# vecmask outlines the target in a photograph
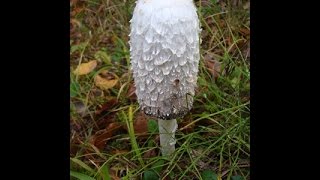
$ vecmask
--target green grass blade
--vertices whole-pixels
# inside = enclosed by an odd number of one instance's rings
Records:
[[[77,178],[80,180],[95,180],[95,179],[89,176],[78,172],[70,171],[70,176]]]
[[[72,161],[80,166],[91,173],[93,173],[94,175],[95,171],[93,169],[86,164],[80,160],[75,158],[70,158],[71,161],[72,159]]]

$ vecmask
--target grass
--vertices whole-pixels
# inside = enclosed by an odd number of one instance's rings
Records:
[[[172,158],[166,159],[160,156],[159,141],[154,124],[139,113],[139,106],[132,93],[133,81],[130,69],[129,47],[128,42],[129,24],[135,4],[133,0],[87,0],[77,1],[71,0],[71,20],[70,89],[71,96],[70,101],[70,179],[151,179],[159,176],[163,179],[205,179],[205,173],[209,171],[216,175],[218,179],[239,179],[240,175],[244,179],[250,179],[250,44],[250,21],[247,1],[195,1],[202,27],[202,40],[198,84],[193,107],[190,113],[183,118],[178,119],[179,128],[176,133],[177,143],[175,152]],[[109,90],[102,90],[95,86],[94,77],[104,70],[114,73],[119,79],[118,84]],[[94,71],[86,75],[76,76],[72,72],[80,64],[91,60],[98,60],[98,64]],[[214,78],[206,61],[215,60],[221,62],[221,72],[218,78]],[[148,123],[145,129],[138,128],[138,123]],[[94,142],[98,139],[106,144],[99,146]],[[104,108],[101,114],[96,112]]]
[[[134,130],[133,119],[133,115],[132,108],[130,105],[128,115],[128,117],[130,119],[126,120],[126,123],[128,128],[128,132],[130,137],[130,141],[132,146],[132,149],[135,151],[136,155],[137,156],[140,163],[140,164],[144,166],[144,161],[142,160],[141,153],[136,140]]]

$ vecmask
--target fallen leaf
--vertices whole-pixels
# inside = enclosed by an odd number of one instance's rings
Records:
[[[206,54],[204,58],[205,64],[208,70],[216,80],[220,75],[221,71],[221,63],[219,61],[215,60],[213,60],[213,59],[210,55]]]
[[[146,116],[140,111],[136,117],[135,118],[134,124],[133,124],[134,126],[134,130],[136,134],[141,134],[139,135],[147,134],[148,132],[148,125],[147,121],[148,123]]]
[[[116,112],[112,112],[102,117],[98,118],[97,119],[97,125],[99,130],[102,129],[106,128],[109,124],[115,122],[116,118]]]
[[[109,72],[106,70],[105,70],[100,73],[101,74],[96,75],[95,79],[94,79],[96,86],[104,90],[108,90],[108,89],[112,88],[118,83],[119,77],[113,73]]]
[[[157,156],[156,149],[154,148],[152,149],[151,149],[145,152],[143,155],[144,158],[149,158],[156,157]]]
[[[134,84],[132,82],[129,86],[126,96],[127,98],[134,101],[137,100],[137,97],[135,93],[136,88]]]
[[[118,100],[115,98],[113,98],[111,99],[102,105],[100,109],[96,111],[96,114],[99,115],[103,112],[105,112],[109,110],[114,107],[114,106],[118,104]]]
[[[102,150],[105,146],[109,138],[111,138],[113,134],[122,128],[122,124],[121,126],[118,122],[112,122],[114,123],[110,123],[107,128],[96,132],[93,136],[91,140],[91,143],[95,146],[100,150]]]
[[[102,105],[102,107],[94,113],[98,116],[96,117],[97,121],[97,124],[100,130],[108,126],[110,123],[115,122],[116,116],[116,112],[110,112],[111,108],[118,104],[118,100],[116,98],[112,98],[114,99],[111,99]]]
[[[80,64],[74,72],[74,74],[79,75],[84,75],[89,73],[93,71],[97,65],[97,61],[95,60],[93,60],[87,63],[84,63]]]
[[[243,36],[247,36],[250,35],[250,30],[247,28],[240,28],[239,32],[240,30],[240,32]]]

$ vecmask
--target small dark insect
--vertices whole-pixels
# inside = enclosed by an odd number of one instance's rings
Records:
[[[174,80],[175,86],[178,86],[180,82],[180,80],[178,79],[176,79]]]

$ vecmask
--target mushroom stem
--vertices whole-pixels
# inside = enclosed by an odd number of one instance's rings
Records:
[[[172,154],[175,150],[176,139],[175,138],[175,132],[178,126],[177,123],[176,119],[168,120],[166,120],[158,119],[159,130],[160,136],[160,141],[161,151],[163,156],[168,156]]]

